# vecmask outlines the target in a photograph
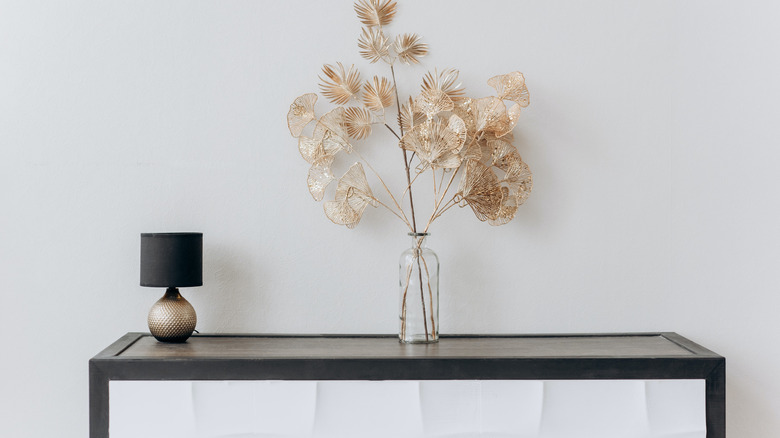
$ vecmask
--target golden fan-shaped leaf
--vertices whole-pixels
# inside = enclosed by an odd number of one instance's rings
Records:
[[[501,187],[502,199],[495,218],[489,218],[488,223],[493,226],[498,226],[503,225],[511,221],[515,216],[518,209],[517,197],[510,195],[510,190],[506,187]]]
[[[322,142],[326,154],[334,154],[343,149],[351,153],[351,146],[348,141],[348,136],[345,117],[345,109],[342,107],[337,107],[324,115],[320,118],[314,129],[314,138]]]
[[[440,74],[436,69],[434,72],[427,72],[423,78],[422,89],[423,92],[430,90],[439,90],[445,93],[453,102],[457,102],[465,98],[465,90],[458,81],[459,71],[455,69],[444,69]]]
[[[365,106],[374,111],[382,111],[384,108],[392,106],[394,101],[394,88],[392,84],[387,78],[374,76],[372,81],[367,81],[364,87],[363,98],[363,102]]]
[[[515,163],[507,170],[504,178],[511,192],[515,197],[517,206],[521,205],[528,199],[533,187],[533,176],[527,164],[521,160],[519,163]]]
[[[363,28],[362,33],[358,40],[359,53],[364,58],[373,63],[377,62],[388,56],[390,44],[389,40],[384,34],[380,28]]]
[[[476,131],[492,134],[494,137],[499,138],[511,131],[515,124],[510,120],[504,102],[496,97],[490,96],[472,101],[472,110],[474,114],[475,126]]]
[[[513,129],[519,118],[521,111],[521,105],[516,103],[510,107],[507,111],[508,120]],[[510,131],[511,133],[511,128]]]
[[[351,145],[340,137],[336,135],[331,131],[326,130],[321,133],[321,138],[311,138],[304,136],[299,136],[299,151],[304,159],[309,163],[312,164],[326,157],[334,157],[339,151],[344,150],[351,152]]]
[[[432,119],[434,115],[444,111],[451,111],[454,107],[453,102],[447,94],[441,90],[437,89],[422,90],[424,91],[415,99],[415,111],[425,114],[428,119]]]
[[[323,208],[326,215],[332,222],[338,225],[344,225],[351,229],[355,228],[358,224],[362,216],[353,210],[346,201],[327,201],[323,203]]]
[[[467,136],[470,138],[475,136],[476,132],[476,125],[475,116],[473,108],[473,100],[470,98],[465,98],[455,103],[451,111],[462,119],[467,129]]]
[[[300,136],[298,139],[299,143],[299,151],[301,155],[308,163],[312,164],[319,159],[325,156],[325,153],[323,148],[322,141],[304,136]]]
[[[487,140],[487,146],[491,149],[492,165],[506,172],[511,167],[522,162],[522,160],[515,146],[508,142],[501,140]]]
[[[428,54],[428,48],[427,44],[420,42],[420,37],[416,34],[409,33],[396,36],[393,47],[400,61],[408,65],[420,63],[418,59]]]
[[[390,0],[358,0],[354,5],[354,9],[361,23],[369,27],[388,25],[392,20],[396,12],[397,6],[397,2]]]
[[[341,63],[337,63],[336,66],[325,64],[322,70],[325,77],[320,76],[320,88],[324,96],[334,103],[340,105],[346,104],[360,91],[361,85],[360,74],[352,64],[347,71]]]
[[[350,107],[345,110],[344,116],[347,134],[352,138],[357,139],[362,139],[370,135],[372,130],[372,116],[370,112],[364,108]]]
[[[331,170],[331,165],[333,161],[333,156],[327,156],[314,162],[309,170],[307,181],[308,187],[311,194],[316,201],[321,201],[324,196],[325,189],[335,178]]]
[[[527,107],[530,101],[527,87],[526,87],[524,75],[521,72],[517,71],[505,75],[501,75],[493,77],[488,80],[488,85],[496,89],[499,99],[508,100],[515,102],[522,107]]]
[[[366,176],[362,166],[359,162],[355,162],[350,168],[341,178],[338,185],[335,196],[336,200],[346,200],[350,202],[350,206],[357,211],[361,212],[369,204],[376,207],[378,204],[367,182]]]
[[[376,207],[378,203],[371,190],[367,182],[364,170],[360,163],[355,163],[350,168],[340,179],[336,190],[335,201],[327,201],[323,206],[327,217],[336,224],[345,225],[350,228],[354,228],[359,222],[366,207],[369,205]]]
[[[307,124],[315,118],[313,107],[317,100],[317,95],[314,93],[307,93],[295,99],[295,100],[290,106],[287,116],[288,127],[292,136],[295,137],[299,137]]]
[[[408,103],[402,105],[398,115],[398,122],[403,132],[411,130],[415,126],[425,122],[425,116],[415,110],[414,100],[410,97]]]
[[[461,200],[466,202],[472,209],[477,217],[481,221],[497,219],[500,211],[503,196],[502,189],[494,172],[487,166],[476,160],[471,160],[466,163],[465,170],[460,182],[459,190],[458,194]]]
[[[420,161],[423,168],[431,167],[435,169],[441,168],[450,169],[459,167],[461,163],[460,151],[463,145],[464,136],[439,120],[434,121],[428,121],[415,127],[403,136],[400,143],[402,148],[415,152]],[[450,124],[457,125],[457,121]]]
[[[458,116],[453,114],[449,117],[447,126],[449,130],[453,132],[457,136],[459,145],[463,145],[466,141],[467,131],[464,121]]]
[[[474,160],[481,161],[483,157],[483,153],[481,143],[476,141],[473,141],[463,148],[462,148],[460,153],[461,161],[465,162],[470,160]]]

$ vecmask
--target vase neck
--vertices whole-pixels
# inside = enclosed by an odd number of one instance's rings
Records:
[[[411,232],[407,234],[412,238],[412,247],[421,249],[426,248],[427,242],[427,238],[429,237],[429,233],[415,233]]]

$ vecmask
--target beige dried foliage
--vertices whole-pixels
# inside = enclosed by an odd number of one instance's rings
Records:
[[[287,116],[288,127],[292,136],[295,137],[299,137],[306,125],[315,118],[314,107],[318,97],[315,93],[307,93],[295,99],[295,100],[290,106]]]
[[[471,107],[474,115],[475,127],[476,131],[489,134],[495,138],[499,138],[512,131],[517,120],[511,120],[507,110],[506,106],[502,100],[494,96],[474,100]]]
[[[470,206],[480,221],[493,220],[497,220],[502,203],[503,195],[502,190],[497,177],[493,171],[487,166],[480,162],[475,160],[471,160],[466,163],[465,170],[460,183],[458,194],[461,200]]]
[[[385,108],[392,106],[394,103],[394,87],[388,78],[374,76],[371,81],[367,81],[365,84],[363,94],[363,104],[368,108],[374,111],[381,112]]]
[[[430,167],[434,169],[453,169],[461,166],[461,158],[459,154],[464,143],[462,133],[450,127],[457,126],[456,122],[445,123],[440,120],[426,122],[416,126],[410,131],[405,134],[400,143],[402,148],[416,153],[423,169]]]
[[[415,110],[414,100],[409,96],[408,102],[402,105],[398,115],[398,122],[402,133],[410,130],[415,126],[425,122],[425,115]]]
[[[361,85],[361,80],[359,72],[355,68],[353,64],[347,69],[339,62],[335,66],[328,64],[323,65],[322,71],[325,77],[320,76],[320,88],[323,95],[333,103],[343,105],[347,103],[360,91]]]
[[[371,27],[384,26],[390,23],[394,17],[397,7],[397,2],[390,0],[358,0],[353,6],[359,20],[366,26]]]
[[[331,166],[334,158],[331,156],[326,156],[314,162],[310,168],[307,179],[307,183],[310,193],[316,201],[320,201],[323,199],[326,187],[336,178],[332,173]]]
[[[427,44],[420,42],[421,37],[413,33],[407,33],[402,35],[398,35],[395,39],[393,47],[400,61],[408,65],[419,63],[419,58],[426,56],[428,53],[428,48]]]
[[[454,104],[450,97],[443,91],[439,89],[424,89],[421,93],[415,100],[415,111],[424,114],[429,120],[439,113],[453,110]]]
[[[351,229],[357,226],[366,207],[369,205],[376,207],[378,203],[371,190],[367,182],[364,170],[360,163],[354,163],[350,168],[339,180],[334,201],[326,201],[323,206],[326,216],[332,221],[337,224],[346,226]]]
[[[529,167],[522,159],[520,162],[513,165],[506,171],[505,178],[508,186],[516,198],[516,202],[518,206],[523,204],[529,196],[533,187],[533,177]]]
[[[417,166],[417,172],[441,170],[442,179],[433,178],[434,209],[427,224],[422,225],[427,231],[429,224],[454,205],[470,206],[479,220],[501,226],[514,218],[519,207],[528,198],[533,186],[532,173],[513,144],[513,132],[522,111],[530,103],[523,73],[517,71],[492,77],[487,81],[498,95],[477,99],[467,98],[459,79],[459,70],[451,69],[428,71],[422,78],[421,93],[415,98],[410,97],[398,108],[397,119],[409,189],[396,198],[378,173],[370,167],[392,201],[386,204],[378,200],[370,190],[362,164],[356,163],[338,180],[334,200],[323,203],[324,212],[332,222],[352,228],[358,225],[367,206],[383,206],[414,230],[414,205],[411,205],[411,222],[403,206],[405,196],[411,201],[411,186],[420,174],[410,179],[410,166]],[[288,127],[292,136],[297,138],[301,155],[310,165],[307,180],[309,190],[314,200],[321,201],[334,177],[332,166],[341,151],[355,153],[349,139],[362,140],[371,135],[374,124],[384,125],[398,138],[397,131],[387,123],[385,110],[399,101],[395,83],[395,60],[407,65],[418,64],[430,49],[415,32],[389,38],[382,28],[391,23],[397,11],[395,0],[356,0],[354,9],[363,27],[357,41],[360,55],[371,63],[382,61],[389,64],[393,79],[376,76],[363,83],[354,64],[347,68],[341,63],[323,65],[319,86],[324,97],[339,106],[317,119],[313,109],[318,97],[313,92],[295,98],[287,114]],[[315,124],[310,138],[301,134],[313,120]],[[454,195],[449,191],[453,184],[458,187]],[[354,99],[359,105],[347,106]]]
[[[439,90],[443,92],[455,103],[465,98],[465,90],[458,81],[459,71],[455,69],[450,68],[439,72],[436,69],[432,72],[427,72],[423,78],[422,89],[423,92],[431,90]]]
[[[382,60],[388,56],[389,52],[390,43],[388,39],[384,34],[380,28],[362,28],[362,33],[358,40],[359,53],[364,58],[370,61],[370,63],[375,63]]]
[[[493,226],[498,226],[503,225],[511,221],[515,216],[518,209],[517,197],[510,195],[510,190],[506,187],[501,187],[501,191],[502,197],[500,205],[496,213],[496,218],[488,218],[488,223]]]
[[[470,98],[464,98],[455,103],[451,113],[458,115],[464,122],[468,133],[468,137],[475,137],[476,131],[476,127],[475,116],[473,108],[473,100]]]
[[[323,148],[322,141],[304,136],[299,136],[298,139],[299,151],[302,157],[310,164],[312,164],[319,159],[326,155]]]
[[[323,141],[326,137],[333,142],[339,143],[340,149],[345,149],[349,150],[350,146],[347,140],[348,136],[346,127],[345,110],[343,107],[336,107],[321,117],[315,126],[313,134],[315,139]],[[328,149],[328,145],[326,145],[326,152]]]
[[[354,107],[345,108],[345,124],[347,133],[351,138],[358,139],[363,139],[369,136],[372,130],[372,116],[370,112],[364,108]]]
[[[496,89],[499,99],[508,100],[515,102],[522,107],[527,107],[530,102],[529,95],[524,76],[521,72],[517,71],[508,74],[495,76],[488,80],[488,85]]]

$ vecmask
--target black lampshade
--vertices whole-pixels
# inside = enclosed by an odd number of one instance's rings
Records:
[[[140,282],[140,286],[159,287],[190,287],[202,285],[202,233],[141,233]]]

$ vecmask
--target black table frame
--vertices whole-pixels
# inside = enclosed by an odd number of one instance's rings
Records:
[[[442,343],[449,339],[466,338],[500,339],[505,338],[581,338],[631,336],[660,336],[686,350],[686,354],[654,356],[624,354],[611,356],[541,357],[447,357],[419,355],[412,357],[340,357],[336,350],[329,356],[293,357],[215,357],[193,358],[171,357],[123,357],[122,353],[140,339],[150,335],[146,333],[128,333],[89,361],[90,438],[109,438],[109,382],[113,380],[523,380],[704,379],[706,390],[706,414],[707,438],[726,438],[725,358],[675,333],[661,333],[456,336],[442,336]],[[351,335],[198,335],[206,337],[238,338],[242,337],[323,339],[352,338],[375,338],[384,342],[394,336]]]

